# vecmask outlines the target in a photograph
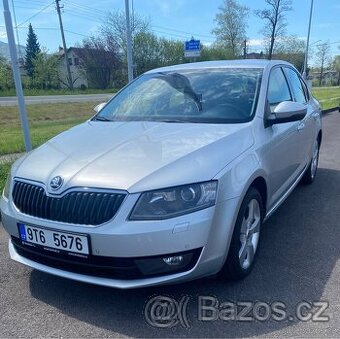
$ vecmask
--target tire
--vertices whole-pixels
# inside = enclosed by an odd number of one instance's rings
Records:
[[[261,195],[257,189],[253,187],[251,187],[246,194],[241,205],[236,221],[227,259],[220,273],[220,277],[227,280],[239,280],[244,278],[251,272],[257,255],[259,244],[261,228],[264,216],[264,209]],[[253,211],[253,217],[251,217],[250,207]]]
[[[313,183],[317,173],[318,164],[319,158],[320,144],[318,140],[316,140],[314,145],[313,148],[313,153],[312,158],[306,171],[304,175],[301,180],[302,183],[306,185],[311,184]]]

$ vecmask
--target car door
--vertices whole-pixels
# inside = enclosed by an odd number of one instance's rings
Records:
[[[293,100],[307,106],[307,113],[304,119],[300,123],[298,127],[299,135],[300,140],[298,149],[299,153],[300,161],[300,166],[301,170],[309,163],[311,155],[313,145],[316,138],[316,126],[314,118],[314,111],[311,105],[308,104],[309,98],[309,94],[306,86],[298,74],[293,68],[289,67],[285,67],[283,68],[290,86],[293,97]]]
[[[298,149],[301,138],[298,129],[300,122],[296,121],[277,124],[272,125],[265,128],[265,132],[266,144],[264,148],[263,156],[269,179],[269,183],[270,197],[269,206],[274,205],[289,188],[294,182],[300,173],[300,158]],[[281,67],[275,67],[270,72],[267,94],[268,110],[267,114],[272,113],[277,105],[284,101],[292,101],[293,99],[286,77]]]

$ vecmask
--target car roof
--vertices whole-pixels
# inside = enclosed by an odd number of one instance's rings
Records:
[[[181,64],[163,67],[151,70],[145,73],[148,74],[159,72],[177,71],[181,70],[198,69],[221,68],[262,68],[271,67],[278,64],[283,64],[290,65],[289,63],[281,60],[276,60],[254,59],[241,59],[239,60],[230,60],[208,61],[198,62]]]

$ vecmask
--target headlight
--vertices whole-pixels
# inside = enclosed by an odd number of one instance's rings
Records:
[[[209,207],[215,204],[217,193],[217,181],[211,181],[203,183],[193,184],[175,187],[154,191],[146,192],[141,195],[138,200],[130,216],[130,220],[157,220],[170,218],[189,213]]]
[[[10,175],[8,175],[6,180],[3,192],[3,196],[8,199],[9,199],[10,191]]]

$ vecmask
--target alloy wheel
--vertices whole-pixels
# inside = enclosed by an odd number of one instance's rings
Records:
[[[260,233],[261,217],[260,207],[259,202],[255,199],[251,199],[246,209],[244,217],[242,223],[240,233],[240,243],[239,258],[240,264],[243,269],[250,267],[254,259],[255,255],[258,245]]]

